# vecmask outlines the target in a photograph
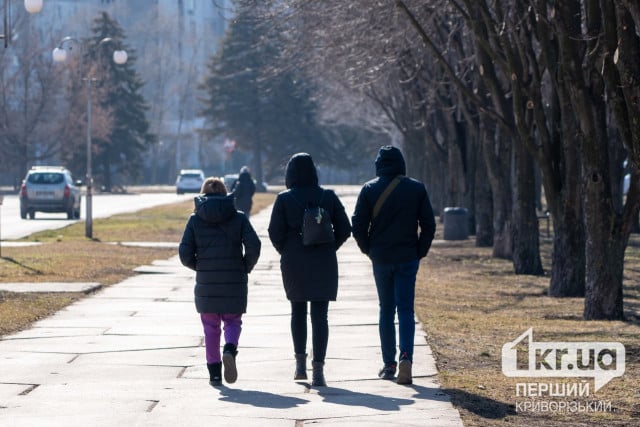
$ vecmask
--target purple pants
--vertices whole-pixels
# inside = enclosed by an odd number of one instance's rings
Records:
[[[221,362],[220,344],[221,330],[221,323],[224,322],[224,335],[225,343],[229,343],[238,345],[242,322],[242,314],[201,313],[200,315],[204,330],[206,354],[206,359],[208,364],[218,363]]]

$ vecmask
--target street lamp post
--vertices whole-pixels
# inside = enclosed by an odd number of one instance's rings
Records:
[[[7,48],[10,42],[12,36],[11,33],[11,13],[10,8],[11,0],[3,0],[3,31],[1,35],[0,33],[0,38],[4,40],[4,47]],[[27,11],[32,14],[39,13],[43,6],[43,0],[24,0],[24,6]]]
[[[92,139],[91,135],[92,113],[92,82],[97,79],[91,75],[91,68],[90,66],[84,79],[87,83],[87,123],[86,146],[86,205],[85,236],[92,239],[92,196],[93,188],[92,165]],[[64,62],[67,56],[67,52],[64,48],[64,44],[68,42],[72,42],[80,43],[77,39],[70,37],[65,37],[53,51],[53,58],[55,62]],[[119,65],[126,63],[127,59],[127,53],[123,50],[115,50],[113,53],[113,61]],[[95,47],[96,49],[105,44],[114,41],[111,37],[104,37]]]

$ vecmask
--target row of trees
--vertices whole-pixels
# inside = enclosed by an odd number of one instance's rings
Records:
[[[369,177],[376,144],[370,142],[376,140],[378,146],[387,140],[381,133],[353,123],[344,122],[338,124],[320,121],[319,86],[318,76],[307,75],[289,55],[296,53],[288,50],[292,45],[289,34],[274,32],[273,22],[265,18],[271,11],[268,2],[238,3],[234,20],[230,24],[223,44],[209,62],[206,76],[199,86],[202,106],[201,115],[207,120],[203,132],[209,141],[227,137],[237,141],[240,148],[253,154],[253,172],[258,180],[278,181],[283,179],[284,166],[292,153],[304,151],[313,155],[317,163],[340,169],[362,169]]]
[[[294,69],[317,100],[316,118],[339,117],[344,124],[376,122],[377,117],[366,113],[359,102],[364,98],[379,108],[402,136],[410,173],[427,181],[437,206],[468,205],[474,214],[478,245],[493,245],[495,256],[512,258],[516,274],[542,274],[536,208],[538,204],[537,183],[541,182],[554,227],[553,250],[549,292],[551,296],[585,296],[584,317],[588,319],[623,319],[623,256],[640,208],[640,110],[640,8],[632,0],[516,0],[493,2],[486,0],[411,0],[375,3],[367,0],[309,2],[305,0],[268,1],[238,0],[238,4],[262,31],[261,40],[277,40],[277,58],[270,59],[267,67],[258,67],[263,78],[281,79]],[[628,194],[623,198],[621,187],[625,158],[632,175]],[[341,101],[328,105],[321,93],[339,94]],[[250,113],[236,113],[248,125],[257,124]],[[251,56],[256,40],[240,52]],[[248,76],[247,87],[262,80]],[[240,74],[248,69],[239,65],[233,68]]]
[[[92,99],[92,157],[98,182],[108,190],[112,187],[114,174],[136,180],[142,170],[143,157],[156,138],[150,133],[146,113],[148,108],[141,94],[142,81],[135,69],[136,51],[126,44],[126,36],[120,25],[103,12],[94,21],[89,38],[65,43],[64,48],[70,49],[67,62],[60,64],[53,64],[50,46],[42,46],[39,35],[28,31],[27,26],[10,48],[0,52],[0,83],[3,100],[0,115],[0,164],[4,170],[15,170],[21,177],[30,165],[53,161],[66,165],[77,176],[83,176],[86,170],[87,100],[87,75],[94,78]],[[129,60],[123,65],[116,65],[110,57],[115,48],[127,50]],[[107,44],[99,44],[107,36],[113,40]]]
[[[257,177],[281,176],[283,164],[293,151],[309,151],[321,163],[349,167],[370,162],[377,147],[400,134],[410,173],[427,182],[437,208],[459,204],[472,209],[478,245],[493,245],[494,256],[512,259],[517,274],[542,274],[536,213],[539,181],[554,224],[553,256],[549,292],[551,296],[584,296],[586,319],[619,319],[623,317],[623,260],[630,233],[640,211],[640,119],[638,102],[640,98],[640,8],[632,0],[510,0],[497,3],[486,0],[399,0],[394,2],[281,0],[277,1],[237,0],[237,19],[231,24],[223,47],[213,56],[200,88],[207,137],[229,136],[252,150]],[[124,32],[104,13],[96,21],[82,58],[75,66],[52,66],[48,49],[26,49],[36,37],[27,33],[12,46],[13,53],[2,52],[1,164],[26,168],[28,163],[55,156],[67,161],[76,175],[84,173],[86,95],[81,77],[90,74],[87,67],[98,66],[100,79],[94,105],[94,157],[107,186],[113,170],[139,171],[142,153],[155,142],[145,118],[146,106],[140,94],[142,83],[134,70],[135,52],[124,44]],[[110,36],[130,53],[126,67],[116,68],[107,57],[109,51],[95,47],[104,36]],[[625,198],[621,190],[624,158],[631,172],[631,185]]]

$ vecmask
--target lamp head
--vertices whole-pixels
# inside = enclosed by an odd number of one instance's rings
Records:
[[[42,10],[43,4],[43,0],[24,0],[24,6],[27,11],[28,12],[32,14],[38,13]]]
[[[116,64],[121,65],[127,62],[128,56],[125,50],[115,50],[113,54],[113,59]]]
[[[57,47],[53,50],[52,54],[54,62],[63,62],[65,61],[67,57],[67,53],[65,49],[58,47]]]

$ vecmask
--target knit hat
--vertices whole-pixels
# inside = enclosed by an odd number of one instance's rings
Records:
[[[393,146],[388,145],[380,148],[375,161],[376,173],[377,176],[387,176],[406,175],[406,165],[401,151],[397,148]]]

